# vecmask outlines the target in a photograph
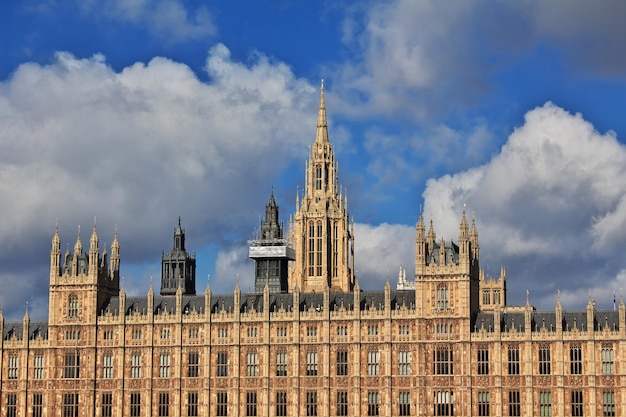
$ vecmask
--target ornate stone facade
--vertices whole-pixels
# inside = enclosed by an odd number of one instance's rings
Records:
[[[354,236],[347,213],[345,199],[337,194],[337,173],[328,136],[322,90],[317,136],[307,168],[307,186],[290,228],[295,256],[287,278],[282,267],[272,288],[269,273],[256,276],[263,283],[254,294],[242,294],[238,285],[230,295],[213,295],[209,287],[202,296],[179,282],[175,295],[154,295],[151,283],[146,297],[129,297],[119,285],[120,249],[116,236],[109,255],[100,252],[95,224],[86,255],[78,237],[72,254],[66,253],[62,264],[58,229],[53,235],[50,262],[50,309],[47,323],[31,322],[27,313],[21,323],[5,322],[0,315],[0,415],[9,417],[72,416],[431,416],[436,415],[487,416],[626,416],[626,308],[621,297],[617,311],[597,311],[591,298],[585,311],[564,312],[559,299],[553,312],[537,312],[529,303],[518,307],[506,305],[506,275],[503,269],[498,279],[485,278],[479,264],[478,228],[461,215],[458,243],[437,240],[432,223],[427,233],[421,214],[416,229],[415,280],[408,280],[402,271],[396,291],[388,282],[381,291],[362,291],[353,274],[352,244]],[[272,224],[276,223],[272,198],[267,208]],[[266,239],[283,238],[278,231]]]

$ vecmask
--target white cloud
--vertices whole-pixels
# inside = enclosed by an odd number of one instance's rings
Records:
[[[554,300],[555,287],[573,292],[596,287],[597,279],[609,283],[624,266],[620,255],[626,245],[623,227],[626,222],[626,212],[623,208],[626,189],[626,147],[618,142],[612,132],[601,134],[579,114],[573,115],[553,104],[549,103],[526,113],[524,124],[513,132],[499,154],[483,166],[428,182],[424,195],[426,218],[432,215],[438,234],[458,238],[458,221],[464,203],[477,214],[483,263],[498,271],[501,262],[516,271],[509,275],[509,288],[513,299],[519,299],[523,285],[533,289],[543,297]]]
[[[413,276],[414,268],[414,253],[415,231],[414,227],[403,225],[394,225],[384,223],[376,226],[361,224],[355,224],[355,268],[361,288],[373,290],[381,290],[388,278],[393,289],[396,284],[400,267],[404,267],[407,271],[407,279]]]
[[[179,42],[191,39],[202,39],[217,34],[217,29],[213,22],[212,16],[206,6],[202,5],[193,10],[189,9],[181,0],[108,0],[106,1],[92,1],[80,2],[80,7],[86,12],[96,14],[103,14],[112,19],[144,26],[155,35],[169,42]]]
[[[109,67],[101,55],[82,60],[67,53],[59,53],[51,65],[22,64],[11,77],[0,84],[0,115],[4,133],[0,139],[0,224],[0,284],[6,286],[18,276],[32,277],[32,266],[47,265],[51,237],[58,219],[63,248],[74,245],[77,224],[83,224],[82,241],[87,242],[94,216],[97,220],[101,248],[110,244],[116,223],[122,247],[123,268],[151,259],[169,246],[172,231],[179,214],[189,232],[190,248],[213,242],[233,241],[232,236],[249,234],[270,193],[272,181],[295,159],[304,159],[313,136],[318,98],[317,88],[294,76],[288,67],[258,54],[245,65],[231,61],[227,47],[219,44],[209,51],[206,67],[211,83],[203,82],[185,65],[163,58],[154,58],[148,63],[137,63],[118,72]],[[23,299],[0,293],[5,312],[23,303]],[[40,292],[37,296],[46,298],[47,274],[37,274]],[[127,288],[135,288],[128,275]]]
[[[612,0],[598,4],[592,2],[559,0],[548,2],[536,0],[488,3],[477,1],[454,2],[398,0],[350,9],[345,19],[342,39],[358,58],[339,65],[335,76],[336,92],[342,99],[341,110],[356,117],[401,115],[422,122],[451,116],[457,119],[497,88],[493,78],[540,48],[554,49],[554,63],[563,62],[568,71],[579,72],[601,77],[610,76],[624,77],[626,65],[626,44],[620,40],[626,38],[626,26],[622,24],[626,3]]]

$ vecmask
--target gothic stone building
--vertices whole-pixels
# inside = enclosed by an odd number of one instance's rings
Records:
[[[396,290],[388,282],[381,291],[362,291],[353,271],[354,226],[347,212],[347,200],[339,190],[336,165],[328,134],[322,85],[316,137],[306,169],[306,187],[284,236],[273,195],[266,208],[266,217],[256,239],[250,241],[250,256],[256,263],[254,294],[242,294],[237,284],[232,294],[195,293],[195,257],[185,249],[185,232],[178,222],[172,251],[163,255],[160,295],[155,295],[151,284],[145,297],[129,297],[119,283],[120,247],[116,234],[109,254],[101,251],[95,225],[85,254],[79,236],[72,252],[62,256],[58,227],[53,236],[50,261],[48,322],[31,322],[27,312],[21,323],[5,322],[0,315],[0,412],[5,417],[166,416],[626,416],[626,309],[621,298],[617,311],[597,311],[591,298],[585,311],[565,312],[558,299],[554,311],[538,312],[529,304],[517,307],[506,305],[506,271],[496,279],[485,278],[479,266],[478,229],[462,215],[457,242],[438,240],[431,222],[428,232],[420,214],[416,229],[415,280],[409,280],[401,269]]]

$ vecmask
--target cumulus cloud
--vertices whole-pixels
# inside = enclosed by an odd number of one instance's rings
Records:
[[[414,275],[415,231],[414,226],[398,225],[384,223],[379,225],[355,224],[355,270],[361,288],[372,290],[381,290],[388,279],[393,289],[395,288],[400,267],[406,268],[408,280]]]
[[[216,34],[217,30],[210,13],[206,6],[202,5],[193,10],[189,9],[181,0],[108,0],[104,1],[92,1],[80,2],[80,7],[86,12],[96,14],[102,13],[112,19],[144,26],[155,35],[169,42],[179,42],[192,39],[202,39]]]
[[[570,71],[578,71],[595,76],[611,76],[624,77],[626,65],[626,45],[620,41],[626,37],[626,27],[621,23],[626,10],[624,2],[610,1],[599,4],[583,1],[529,1],[488,3],[478,1],[448,2],[400,0],[354,8],[345,18],[343,39],[348,48],[357,52],[358,59],[344,63],[336,68],[337,91],[343,99],[342,110],[359,117],[384,114],[392,116],[400,115],[422,121],[448,116],[458,117],[463,115],[463,109],[471,108],[494,89],[494,77],[540,47],[561,51],[554,59],[560,63],[563,58]]]
[[[18,276],[31,277],[35,265],[47,264],[51,236],[58,221],[63,248],[74,245],[78,223],[83,225],[82,241],[86,242],[96,216],[101,247],[111,242],[116,224],[122,247],[123,267],[143,262],[168,249],[177,217],[182,216],[183,226],[189,229],[190,248],[209,243],[233,242],[233,235],[247,235],[267,200],[272,182],[294,158],[304,159],[313,134],[318,98],[317,88],[294,76],[288,67],[257,54],[245,65],[231,60],[229,50],[221,44],[209,50],[205,68],[212,82],[203,82],[185,65],[163,58],[155,58],[147,63],[136,63],[117,72],[107,65],[104,57],[78,58],[68,53],[59,53],[51,65],[22,64],[7,81],[0,83],[0,115],[3,132],[0,142],[0,226],[0,284],[6,287]],[[0,298],[6,313],[29,298],[3,293]],[[46,297],[47,273],[34,272],[38,278],[39,297]],[[132,288],[131,278],[127,277],[127,288]]]
[[[438,233],[457,238],[458,234],[458,219],[465,203],[476,215],[479,228],[483,264],[497,272],[502,263],[513,271],[508,280],[510,297],[519,301],[525,287],[538,294],[534,302],[544,307],[553,307],[556,290],[562,288],[574,293],[597,287],[600,281],[603,288],[614,288],[624,267],[620,257],[626,244],[623,228],[626,223],[626,213],[623,209],[626,197],[626,147],[618,142],[613,132],[601,134],[579,114],[571,114],[554,104],[548,103],[527,113],[523,124],[512,133],[498,155],[483,166],[429,181],[424,193],[426,217],[433,217]]]

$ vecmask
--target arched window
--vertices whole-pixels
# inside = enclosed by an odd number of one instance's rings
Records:
[[[321,165],[316,165],[315,170],[316,170],[315,175],[315,189],[317,190],[321,190],[322,188],[322,169]]]
[[[440,285],[437,289],[437,309],[440,310],[445,310],[449,308],[449,297],[448,290],[447,286],[443,285]]]
[[[74,294],[73,294],[69,296],[68,305],[68,317],[72,318],[77,317],[78,317],[78,297]]]

